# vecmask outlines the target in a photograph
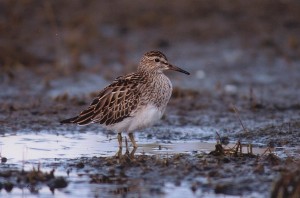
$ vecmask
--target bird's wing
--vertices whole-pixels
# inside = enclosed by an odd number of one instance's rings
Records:
[[[142,86],[144,85],[143,80],[137,73],[133,73],[123,77],[119,77],[110,85],[103,90],[99,94],[93,101],[88,108],[80,113],[77,117],[73,118],[72,123],[76,123],[80,125],[92,123],[98,123],[108,125],[114,124],[120,122],[127,117],[129,117],[132,111],[136,110],[141,94]]]

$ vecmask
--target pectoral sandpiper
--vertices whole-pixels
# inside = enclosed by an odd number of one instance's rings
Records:
[[[190,73],[169,63],[165,55],[159,51],[151,51],[144,54],[140,61],[137,72],[122,76],[117,78],[108,86],[102,90],[99,94],[92,102],[88,108],[75,117],[61,121],[61,123],[76,123],[80,125],[84,125],[92,123],[99,123],[108,129],[118,132],[118,136],[119,148],[122,148],[122,139],[121,132],[127,132],[130,140],[134,148],[138,148],[133,135],[134,131],[151,126],[161,118],[165,110],[172,93],[172,85],[168,77],[162,73],[165,70],[172,70],[184,73],[188,75]]]

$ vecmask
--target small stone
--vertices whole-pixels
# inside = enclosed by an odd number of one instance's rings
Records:
[[[223,159],[224,164],[225,163],[229,163],[231,161],[226,157],[224,158]]]
[[[8,192],[11,192],[13,188],[13,184],[10,182],[5,182],[7,183],[3,183],[5,184],[3,185],[5,190]]]
[[[48,185],[50,188],[50,189],[63,188],[67,187],[68,184],[66,180],[64,180],[66,179],[62,177],[58,177],[56,178],[51,180]]]
[[[6,157],[2,157],[1,159],[1,163],[6,163],[7,162],[7,158]]]
[[[80,169],[84,168],[84,166],[85,166],[83,162],[80,162],[76,164],[76,167]]]

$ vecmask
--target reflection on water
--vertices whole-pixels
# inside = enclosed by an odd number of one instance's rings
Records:
[[[17,163],[21,161],[27,161],[47,159],[88,157],[99,156],[111,156],[115,155],[118,149],[118,144],[115,136],[107,136],[102,133],[88,132],[87,133],[53,134],[45,132],[39,133],[23,133],[4,136],[0,137],[0,154],[8,159],[8,163]],[[153,140],[137,139],[139,146],[135,154],[142,154],[155,155],[180,153],[209,152],[215,149],[215,141],[202,142],[198,141],[173,141],[170,143],[163,143]],[[297,155],[297,147],[293,148],[283,148],[281,147],[274,150],[284,158],[284,154],[289,155]],[[265,148],[253,147],[253,154],[261,154],[265,152]],[[227,147],[232,147],[235,145],[230,143]],[[245,147],[243,152],[247,152]]]
[[[44,133],[39,133],[37,134],[19,134],[7,136],[3,136],[0,138],[1,152],[2,156],[7,157],[10,161],[15,162],[23,160],[27,161],[34,160],[49,158],[69,158],[99,156],[105,156],[109,155],[116,150],[114,140],[110,140],[109,138],[99,134],[91,133],[66,134],[62,135]]]
[[[14,164],[28,170],[38,163],[49,162],[53,162],[57,159],[72,159],[82,157],[105,156],[114,156],[118,148],[118,143],[115,136],[107,136],[101,133],[89,132],[86,133],[54,134],[45,131],[38,133],[23,133],[8,135],[0,137],[0,155],[8,159],[5,165]],[[55,172],[55,176],[61,176],[66,177],[69,182],[68,188],[57,190],[53,194],[58,197],[64,197],[71,194],[74,197],[93,197],[98,194],[104,193],[110,195],[117,195],[121,196],[129,192],[134,193],[136,190],[138,194],[145,190],[140,181],[131,180],[135,185],[130,185],[103,184],[99,185],[95,184],[89,184],[89,178],[86,176],[79,176],[76,171],[71,171],[68,175],[64,169],[58,167]],[[139,146],[135,154],[160,155],[179,153],[190,153],[209,152],[215,149],[215,141],[206,142],[194,141],[172,141],[169,143],[162,143],[160,141],[140,139],[136,137]],[[178,195],[185,195],[189,197],[209,196],[218,197],[217,195],[211,194],[201,194],[204,192],[193,192],[188,185],[177,186],[171,183],[165,185],[163,192],[155,193],[164,197],[175,197]],[[4,191],[0,191],[0,196],[3,197],[7,196],[12,197],[36,197],[30,192],[30,188],[26,188],[20,189],[15,187],[10,194]],[[52,193],[47,186],[41,186],[38,190],[38,195],[48,196],[52,197]],[[253,147],[253,154],[261,154],[265,152],[266,148]],[[286,154],[291,150],[287,149],[279,148],[278,152]],[[51,167],[42,167],[42,171],[49,171]],[[230,144],[226,147],[233,147],[235,144]],[[292,150],[299,154],[299,147],[298,150]],[[247,153],[246,148],[242,151]],[[132,187],[137,187],[138,189]]]
[[[45,132],[40,133],[24,134],[17,134],[5,136],[2,136],[0,140],[1,151],[1,155],[6,157],[10,163],[13,162],[28,161],[45,159],[89,157],[98,156],[114,156],[118,149],[118,144],[115,136],[109,137],[99,133],[90,132],[74,134],[64,134],[60,135],[56,134],[52,134]],[[150,142],[146,140],[137,139],[139,146],[135,154],[150,154],[148,155],[159,154],[188,153],[195,152],[209,152],[215,149],[215,141],[206,142],[194,141],[174,141],[170,143]],[[253,148],[254,155],[263,153],[266,149],[258,148]],[[230,147],[234,147],[234,143],[227,146]]]

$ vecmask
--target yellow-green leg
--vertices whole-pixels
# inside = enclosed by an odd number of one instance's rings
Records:
[[[119,148],[122,148],[122,137],[121,133],[118,133],[117,140],[118,138]]]
[[[134,155],[137,149],[137,147],[134,147],[132,151],[129,153],[129,149],[128,144],[126,136],[125,139],[126,151],[124,156],[125,156],[129,157],[126,159],[130,161],[134,159]]]
[[[118,133],[117,137],[119,145],[119,148],[116,154],[116,155],[120,160],[122,156],[122,137],[121,133]]]
[[[137,148],[138,147],[134,138],[134,137],[133,133],[129,133],[128,135],[131,142],[134,148]]]

